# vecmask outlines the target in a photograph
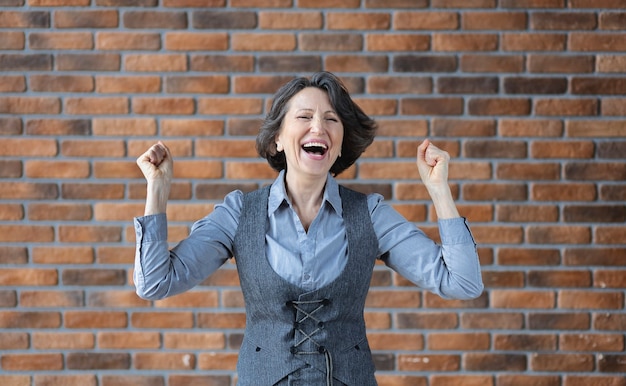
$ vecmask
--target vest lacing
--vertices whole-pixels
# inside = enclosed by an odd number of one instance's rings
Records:
[[[296,312],[296,319],[294,323],[294,335],[296,331],[303,335],[303,338],[290,348],[290,352],[295,355],[305,355],[324,354],[326,363],[326,382],[327,386],[333,386],[333,366],[331,353],[321,344],[312,337],[324,328],[324,322],[314,315],[324,307],[330,304],[330,299],[321,299],[316,300],[301,301],[297,300],[289,301],[285,305],[292,307],[297,311],[301,312],[303,315],[299,320]],[[317,347],[317,351],[300,351],[297,347],[308,341],[312,342]],[[309,332],[303,329],[304,322],[310,319],[315,323],[315,329]],[[318,305],[310,311],[302,307],[304,305]]]

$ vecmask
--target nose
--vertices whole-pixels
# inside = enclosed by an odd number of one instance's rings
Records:
[[[322,117],[315,115],[311,121],[311,125],[310,130],[313,133],[321,133],[325,130],[324,125],[324,120]]]

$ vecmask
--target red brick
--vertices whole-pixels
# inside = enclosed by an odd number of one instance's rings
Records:
[[[46,28],[50,27],[50,13],[45,11],[3,11],[0,15],[0,27],[5,28]],[[5,4],[10,7],[13,4]],[[23,7],[23,2],[19,5]]]
[[[0,32],[0,50],[23,50],[25,47],[25,36],[23,32],[13,31],[7,32]]]
[[[622,309],[624,300],[624,292],[587,292],[580,290],[561,290],[558,295],[558,307],[565,309]]]
[[[297,29],[303,30],[320,29],[322,28],[323,22],[322,14],[319,12],[289,12],[267,11],[262,11],[258,13],[259,25],[262,29],[278,29],[282,30]]]
[[[140,352],[135,354],[133,362],[135,367],[140,370],[153,370],[158,369],[179,370],[189,370],[195,368],[196,364],[196,359],[195,355],[186,353],[158,353]]]
[[[125,114],[129,114],[129,99],[125,97],[102,97],[98,98],[66,98],[64,108],[65,112],[70,115],[104,115]]]
[[[458,66],[457,58],[453,56],[435,55],[418,55],[408,54],[406,55],[398,55],[394,56],[392,64],[393,70],[399,72],[406,72],[410,73],[419,72],[455,72]]]
[[[463,355],[463,367],[468,370],[475,371],[500,371],[519,372],[527,369],[527,359],[525,355],[519,354],[482,353],[467,353]]]
[[[326,28],[330,30],[387,30],[390,26],[390,15],[387,13],[364,13],[360,12],[356,13],[342,12],[328,12],[325,17]]]
[[[237,33],[231,34],[231,48],[237,51],[292,51],[296,49],[296,35],[289,33],[267,33],[263,34]]]
[[[0,97],[0,113],[5,114],[59,114],[61,111],[61,106],[60,99],[55,97]]]
[[[501,39],[501,46],[504,51],[564,51],[566,46],[566,35],[556,33],[552,34],[548,33],[505,33]]]
[[[47,269],[25,268],[6,268],[1,270],[0,271],[0,284],[4,286],[43,286],[58,285],[58,276],[56,270]]]
[[[99,369],[106,370],[126,370],[130,368],[131,363],[130,354],[122,353],[106,353],[84,352],[71,352],[66,355],[66,368],[73,370],[95,370]]]
[[[556,244],[560,243],[575,244],[586,244],[591,241],[590,228],[583,226],[529,226],[526,231],[527,240],[529,243]]]
[[[99,93],[155,93],[160,91],[161,87],[161,81],[160,77],[154,76],[96,76],[96,91]],[[120,97],[115,100],[121,99]]]
[[[34,32],[29,35],[28,40],[28,44],[31,49],[40,50],[77,50],[90,50],[94,48],[93,35],[88,32]]]
[[[505,8],[563,8],[565,3],[561,0],[503,0],[501,6]]]
[[[58,28],[113,28],[118,27],[118,12],[114,10],[98,10],[94,11],[90,10],[67,11],[61,10],[63,11],[56,11],[54,15],[54,26]]]
[[[487,375],[441,375],[435,374],[430,377],[431,386],[493,386],[495,385],[492,377]]]
[[[190,312],[167,312],[161,311],[159,312],[136,312],[131,315],[131,326],[138,328],[162,328],[166,329],[173,328],[191,328],[193,325],[193,314]]]
[[[29,336],[27,333],[17,332],[2,332],[0,335],[0,349],[4,350],[8,350],[27,349],[29,346]]]
[[[298,36],[298,46],[304,51],[327,51],[331,52],[340,51],[360,51],[363,47],[363,37],[349,33],[341,34],[343,33],[325,34],[303,33]],[[289,46],[293,49],[296,48]]]
[[[20,293],[20,304],[24,307],[56,307],[60,308],[67,307],[79,307],[84,306],[83,297],[83,291],[24,291]]]
[[[32,262],[39,264],[89,264],[94,262],[94,252],[92,247],[86,246],[63,246],[59,247],[32,247]]]
[[[25,175],[30,178],[87,178],[90,174],[90,170],[88,161],[40,161],[32,160],[26,162],[24,166]]]
[[[401,371],[431,371],[435,370],[440,371],[458,371],[461,367],[460,357],[457,355],[431,354],[433,355],[423,354],[422,355],[416,354],[400,354],[397,359],[398,365],[398,369]]]
[[[462,351],[481,350],[488,350],[490,345],[490,335],[487,333],[430,333],[428,336],[428,348],[431,350],[458,350]]]
[[[115,349],[119,350],[128,349],[155,349],[159,348],[161,344],[160,335],[158,332],[116,332],[102,331],[97,334],[98,346],[104,349]]]
[[[124,328],[128,326],[127,316],[126,312],[118,311],[66,311],[64,314],[64,325],[66,328],[87,329],[91,329]]]
[[[608,226],[604,227],[601,226],[596,228],[595,233],[595,239],[597,243],[602,244],[621,244],[621,241],[625,239],[626,233],[626,229],[622,227],[623,228],[617,228]]]
[[[58,70],[65,71],[120,71],[120,55],[115,53],[88,54],[58,54],[56,58],[56,65]]]
[[[31,119],[26,122],[26,133],[30,135],[52,135],[56,136],[73,135],[88,135],[91,128],[91,121],[84,119]]]
[[[481,116],[490,115],[530,115],[531,109],[530,100],[522,98],[471,98],[469,101],[468,108],[469,114]]]
[[[500,205],[502,204],[496,206],[496,218],[498,221],[511,222],[520,222],[524,223],[533,222],[554,222],[558,221],[559,215],[559,209],[557,206],[549,205],[534,206],[522,205]]]
[[[574,100],[543,99],[534,101],[534,109],[537,115],[550,116],[594,116],[598,115],[598,104],[596,100],[588,99]]]
[[[21,119],[13,117],[6,118],[0,118],[0,133],[3,135],[16,135],[21,134],[23,130],[22,123]]]
[[[597,71],[605,73],[619,73],[624,72],[624,68],[626,68],[626,60],[623,56],[619,55],[598,55],[597,60]]]
[[[533,200],[546,201],[591,201],[597,199],[597,190],[595,184],[583,183],[571,183],[567,184],[557,183],[544,183],[540,184],[533,184],[531,188],[531,196]]]
[[[560,166],[556,163],[539,165],[532,163],[502,163],[497,166],[496,174],[497,178],[515,180],[558,180],[560,176]]]
[[[379,386],[427,386],[427,379],[424,377],[408,375],[389,375],[382,373],[376,374],[376,379]]]
[[[186,76],[184,77],[167,77],[165,81],[165,88],[168,93],[193,93],[222,94],[229,92],[229,79],[225,76]]]
[[[623,350],[624,344],[624,335],[608,334],[561,334],[559,341],[561,350],[568,351],[603,351],[601,352],[619,351]]]
[[[35,385],[39,385],[60,386],[71,384],[78,384],[86,386],[97,386],[97,379],[96,375],[88,374],[84,375],[35,375],[34,378]]]
[[[591,55],[578,55],[566,56],[543,54],[528,54],[527,64],[530,72],[541,73],[590,73],[594,71],[594,57]]]
[[[596,248],[592,249],[586,248],[573,248],[571,249],[566,249],[564,257],[564,261],[566,265],[571,265],[575,266],[588,265],[617,266],[623,265],[623,259],[626,255],[626,250],[617,248]]]
[[[42,354],[36,353],[38,354],[4,354],[0,360],[0,364],[4,370],[11,371],[57,371],[63,369],[63,356],[59,353]]]
[[[521,308],[544,309],[554,308],[556,303],[555,300],[556,298],[554,292],[542,291],[536,291],[500,290],[492,290],[490,294],[491,298],[490,305],[495,308]]]
[[[605,121],[597,120],[593,121],[587,120],[573,120],[566,123],[566,135],[569,137],[623,137],[625,132],[624,125],[625,121],[619,120],[613,120]]]
[[[405,51],[425,51],[429,49],[430,45],[430,38],[427,36],[403,34],[368,34],[365,41],[368,51],[374,52],[385,51],[396,51],[400,52]]]
[[[467,33],[462,35],[458,34],[452,34],[434,33],[432,40],[432,47],[433,51],[440,51],[444,52],[457,51],[493,51],[497,49],[499,40],[498,36],[495,34],[473,34]]]
[[[199,313],[197,316],[197,326],[203,328],[207,328],[211,329],[218,328],[243,328],[245,325],[245,314],[237,312],[224,312],[220,313]]]
[[[231,30],[250,29],[257,26],[257,14],[249,11],[211,11],[195,11],[192,15],[192,24],[194,28],[203,29],[227,29]]]
[[[24,206],[17,204],[0,204],[0,219],[4,221],[13,221],[20,220],[24,219]]]
[[[106,375],[106,374],[102,376],[102,386],[164,386],[165,384],[164,377],[156,375]]]
[[[93,334],[90,332],[68,333],[61,333],[57,331],[53,332],[36,332],[32,334],[32,344],[34,348],[41,350],[62,350],[60,349],[84,350],[93,349],[95,346],[95,340]]]
[[[569,34],[568,45],[569,50],[574,51],[589,52],[594,51],[623,52],[626,48],[626,43],[624,42],[623,35],[618,33],[605,33],[601,34],[586,32],[573,32]]]
[[[604,376],[592,375],[566,375],[564,378],[564,386],[622,386],[626,385],[626,378],[618,375],[614,376],[608,375]]]
[[[130,54],[125,56],[124,61],[124,66],[128,72],[180,72],[187,71],[187,63],[185,55],[179,54]]]
[[[167,332],[163,334],[163,346],[168,349],[185,350],[200,350],[223,349],[226,343],[224,333],[220,332],[193,333],[175,332]]]
[[[161,40],[160,35],[156,33],[138,32],[101,32],[97,34],[95,42],[95,48],[98,50],[141,50],[153,51],[161,48]]]
[[[594,30],[597,26],[596,14],[589,12],[571,12],[567,13],[561,12],[537,12],[530,15],[530,28],[537,30]]]
[[[505,137],[560,137],[563,133],[563,123],[559,120],[536,120],[514,119],[503,119],[499,121],[499,134]]]
[[[524,71],[524,57],[521,55],[500,55],[496,56],[483,54],[464,54],[461,58],[460,67],[462,71],[472,73],[480,72],[483,73],[516,73]]]
[[[135,291],[117,291],[107,290],[109,291],[91,292],[86,296],[86,299],[87,306],[92,307],[121,307],[130,308],[149,307],[151,303],[136,296]],[[98,283],[94,281],[93,285],[97,285]]]
[[[31,376],[29,375],[0,375],[0,382],[1,382],[8,385],[15,386],[31,386]]]
[[[492,312],[488,313],[464,313],[461,318],[461,327],[465,329],[486,329],[490,330],[497,329],[504,329],[508,330],[513,329],[521,329],[524,324],[524,315],[520,313],[508,312],[504,313],[500,312]]]
[[[198,368],[205,370],[211,370],[222,369],[235,370],[236,368],[238,358],[237,353],[208,352],[204,352],[198,355]]]
[[[426,12],[404,11],[402,12],[397,12],[393,14],[393,27],[397,30],[423,30],[427,31],[436,30],[456,30],[459,25],[459,15],[454,12]],[[411,2],[411,6],[413,6],[415,2]],[[386,3],[387,7],[390,4]]]
[[[471,12],[463,15],[462,24],[462,29],[467,30],[522,30],[526,29],[527,21],[527,14],[520,12]]]
[[[509,351],[555,351],[557,348],[557,336],[549,334],[494,334],[494,347],[496,350]]]
[[[538,354],[531,355],[530,361],[530,368],[535,371],[540,372],[544,371],[559,372],[569,372],[592,371],[594,367],[594,356],[585,354]]]

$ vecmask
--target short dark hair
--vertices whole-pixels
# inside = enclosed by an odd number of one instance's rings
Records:
[[[284,153],[276,150],[276,137],[280,130],[285,116],[289,108],[289,101],[301,90],[308,87],[314,87],[323,90],[328,94],[330,103],[337,113],[344,127],[344,134],[341,155],[332,166],[330,171],[333,175],[337,175],[345,170],[353,164],[373,141],[376,133],[377,125],[375,121],[364,113],[362,109],[353,101],[342,81],[332,73],[324,71],[313,74],[310,78],[300,77],[293,79],[281,87],[274,96],[271,107],[262,124],[256,140],[256,148],[260,156],[266,159],[273,169],[280,171],[286,168],[286,159]]]

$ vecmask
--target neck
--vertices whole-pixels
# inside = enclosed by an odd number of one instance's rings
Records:
[[[286,173],[285,178],[285,186],[287,194],[295,211],[298,215],[303,226],[307,229],[319,211],[323,198],[324,187],[326,182],[326,176],[323,178],[313,178],[309,179],[295,178]]]

